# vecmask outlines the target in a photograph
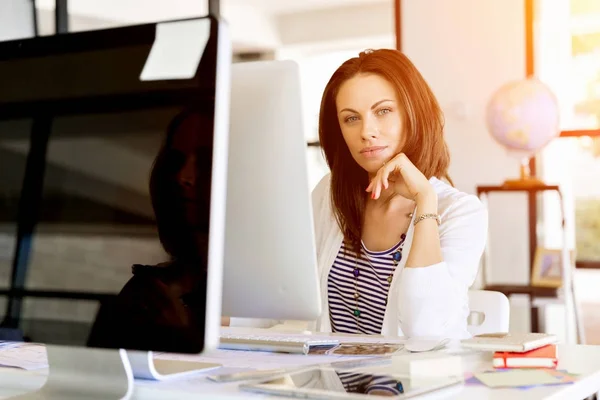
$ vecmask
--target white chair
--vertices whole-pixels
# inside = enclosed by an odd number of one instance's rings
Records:
[[[473,335],[489,333],[508,332],[509,328],[510,308],[509,300],[504,294],[500,292],[481,290],[470,290],[468,294],[469,296],[469,306],[471,312],[469,316],[467,330]]]

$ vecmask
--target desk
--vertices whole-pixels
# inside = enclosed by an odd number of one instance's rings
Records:
[[[512,400],[547,399],[556,400],[560,399],[571,400],[582,399],[600,391],[600,346],[572,345],[559,345],[560,358],[559,369],[565,369],[573,373],[581,374],[578,381],[568,385],[541,387],[527,390],[511,389],[489,389],[484,386],[475,386],[465,385],[459,394],[451,398],[472,400],[481,399],[504,400],[508,398]],[[197,377],[163,382],[137,381],[134,399],[146,400],[163,399],[167,400],[174,399],[210,399],[219,400],[223,399],[268,398],[264,396],[237,391],[237,383],[219,384],[208,381],[202,374]],[[31,372],[21,370],[0,368],[0,399],[34,390],[42,386],[47,372],[43,370]],[[185,356],[208,361],[222,360],[225,368],[234,368],[237,364],[224,352],[218,351],[209,357]],[[477,359],[471,359],[467,361],[465,368],[489,367],[490,353],[484,353]],[[309,357],[319,357],[320,363],[329,357],[324,356],[278,355],[270,355],[275,362],[278,356],[285,357],[288,364],[291,357],[297,357],[299,366],[309,364]],[[253,358],[259,360],[264,358],[264,354],[247,352],[243,352],[245,362],[251,362]],[[334,356],[332,361],[338,360]]]

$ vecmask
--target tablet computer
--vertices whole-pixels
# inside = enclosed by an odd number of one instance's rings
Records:
[[[456,394],[463,388],[463,377],[425,378],[410,379],[394,372],[393,364],[367,368],[351,369],[338,369],[331,365],[319,367],[310,367],[273,376],[265,379],[241,385],[241,390],[265,394],[311,399],[338,400],[390,398],[399,399],[411,399],[435,392],[444,391],[443,396]]]

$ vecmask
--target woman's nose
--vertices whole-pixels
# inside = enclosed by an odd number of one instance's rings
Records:
[[[367,140],[377,138],[379,134],[379,131],[377,125],[373,119],[371,118],[365,118],[363,121],[362,129],[361,133],[361,137],[363,140]]]
[[[187,188],[192,188],[194,185],[193,179],[189,176],[182,176],[184,175],[180,176],[179,181],[180,186]]]
[[[177,178],[179,185],[185,188],[193,188],[195,185],[196,175],[193,163],[191,160],[188,160],[178,174]]]

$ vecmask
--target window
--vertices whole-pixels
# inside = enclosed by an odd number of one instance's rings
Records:
[[[536,75],[551,87],[557,96],[561,111],[561,130],[566,131],[594,130],[600,128],[600,2],[596,0],[537,0],[535,28],[535,67]]]
[[[545,181],[549,183],[559,183],[564,196],[567,213],[570,217],[572,230],[569,234],[569,243],[575,248],[579,264],[586,263],[586,266],[600,265],[600,186],[594,183],[600,178],[600,141],[589,137],[573,137],[558,139],[549,144],[542,154],[543,172]],[[554,194],[544,195],[544,205],[545,245],[551,247],[560,247],[562,239],[560,221],[560,206]]]
[[[564,195],[566,212],[573,228],[568,234],[568,240],[576,250],[578,267],[600,268],[600,190],[595,183],[600,177],[600,2],[596,0],[536,0],[535,37],[535,74],[554,91],[560,104],[561,120],[561,138],[555,140],[542,151],[540,164],[543,178],[547,183],[556,183],[560,185]],[[544,238],[546,246],[557,247],[561,245],[559,213],[559,202],[545,195],[543,204]]]

